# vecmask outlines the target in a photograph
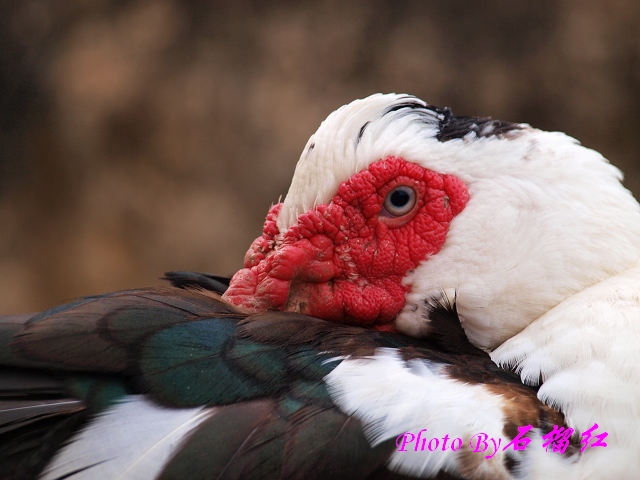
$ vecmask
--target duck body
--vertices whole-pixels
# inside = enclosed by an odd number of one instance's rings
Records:
[[[640,468],[640,411],[640,361],[640,206],[620,182],[622,174],[599,154],[564,135],[484,118],[460,117],[410,96],[392,94],[357,100],[331,114],[305,146],[286,199],[268,212],[262,235],[250,246],[242,269],[231,279],[191,272],[168,273],[171,287],[134,290],[83,299],[42,313],[0,318],[0,476],[4,478],[467,478],[635,478]]]

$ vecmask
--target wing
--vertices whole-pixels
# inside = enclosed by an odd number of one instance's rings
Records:
[[[209,291],[168,287],[127,291],[87,298],[34,315],[3,317],[0,322],[0,478],[72,478],[401,478],[404,473],[432,478],[473,478],[494,471],[504,476],[527,457],[500,453],[488,461],[478,452],[420,452],[420,461],[397,450],[396,437],[420,422],[445,427],[448,414],[452,433],[468,441],[475,428],[514,436],[514,425],[531,423],[540,432],[549,432],[553,423],[563,423],[562,416],[537,401],[534,389],[521,385],[518,378],[496,367],[484,352],[474,349],[454,332],[429,342],[333,323],[294,313],[276,312],[247,316]],[[443,309],[443,322],[458,323],[455,312]],[[462,400],[457,395],[467,395],[465,412],[449,408]],[[490,422],[478,418],[476,408],[492,413]],[[432,400],[416,411],[415,398]],[[397,402],[403,399],[414,403],[414,409]]]

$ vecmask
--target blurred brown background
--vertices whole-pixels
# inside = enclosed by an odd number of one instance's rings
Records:
[[[190,269],[228,274],[240,267],[245,250],[260,231],[267,208],[285,193],[300,151],[322,119],[340,105],[376,92],[410,92],[436,105],[452,107],[456,113],[527,122],[540,128],[564,131],[601,152],[627,173],[626,186],[640,194],[640,175],[636,158],[640,153],[640,3],[636,0],[431,2],[395,0],[343,1],[216,1],[0,0],[0,313],[36,311],[77,296],[155,284],[166,269]]]

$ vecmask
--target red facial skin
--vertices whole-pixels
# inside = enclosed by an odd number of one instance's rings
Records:
[[[262,235],[253,242],[244,259],[245,268],[237,272],[224,296],[227,300],[249,312],[272,310],[296,311],[331,321],[370,326],[380,331],[394,331],[393,321],[403,307],[409,287],[401,283],[404,276],[422,261],[435,254],[443,247],[451,220],[464,208],[469,198],[467,186],[456,177],[437,173],[394,156],[378,161],[341,184],[330,203],[317,206],[298,217],[297,223],[281,234],[275,224],[282,204],[275,205],[268,213]],[[397,217],[389,214],[383,206],[387,194],[400,185],[410,186],[417,194],[416,204],[407,214]]]

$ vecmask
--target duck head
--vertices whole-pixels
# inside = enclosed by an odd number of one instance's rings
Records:
[[[468,338],[477,346],[492,350],[564,299],[605,278],[633,266],[640,258],[640,206],[621,184],[622,173],[599,154],[562,133],[541,131],[530,126],[482,118],[460,117],[409,95],[377,94],[339,108],[326,119],[305,146],[285,201],[269,210],[262,235],[254,241],[224,298],[247,311],[283,310],[300,312],[332,321],[366,325],[382,331],[397,331],[424,338],[436,327],[425,304],[434,297],[455,295],[457,310]]]

